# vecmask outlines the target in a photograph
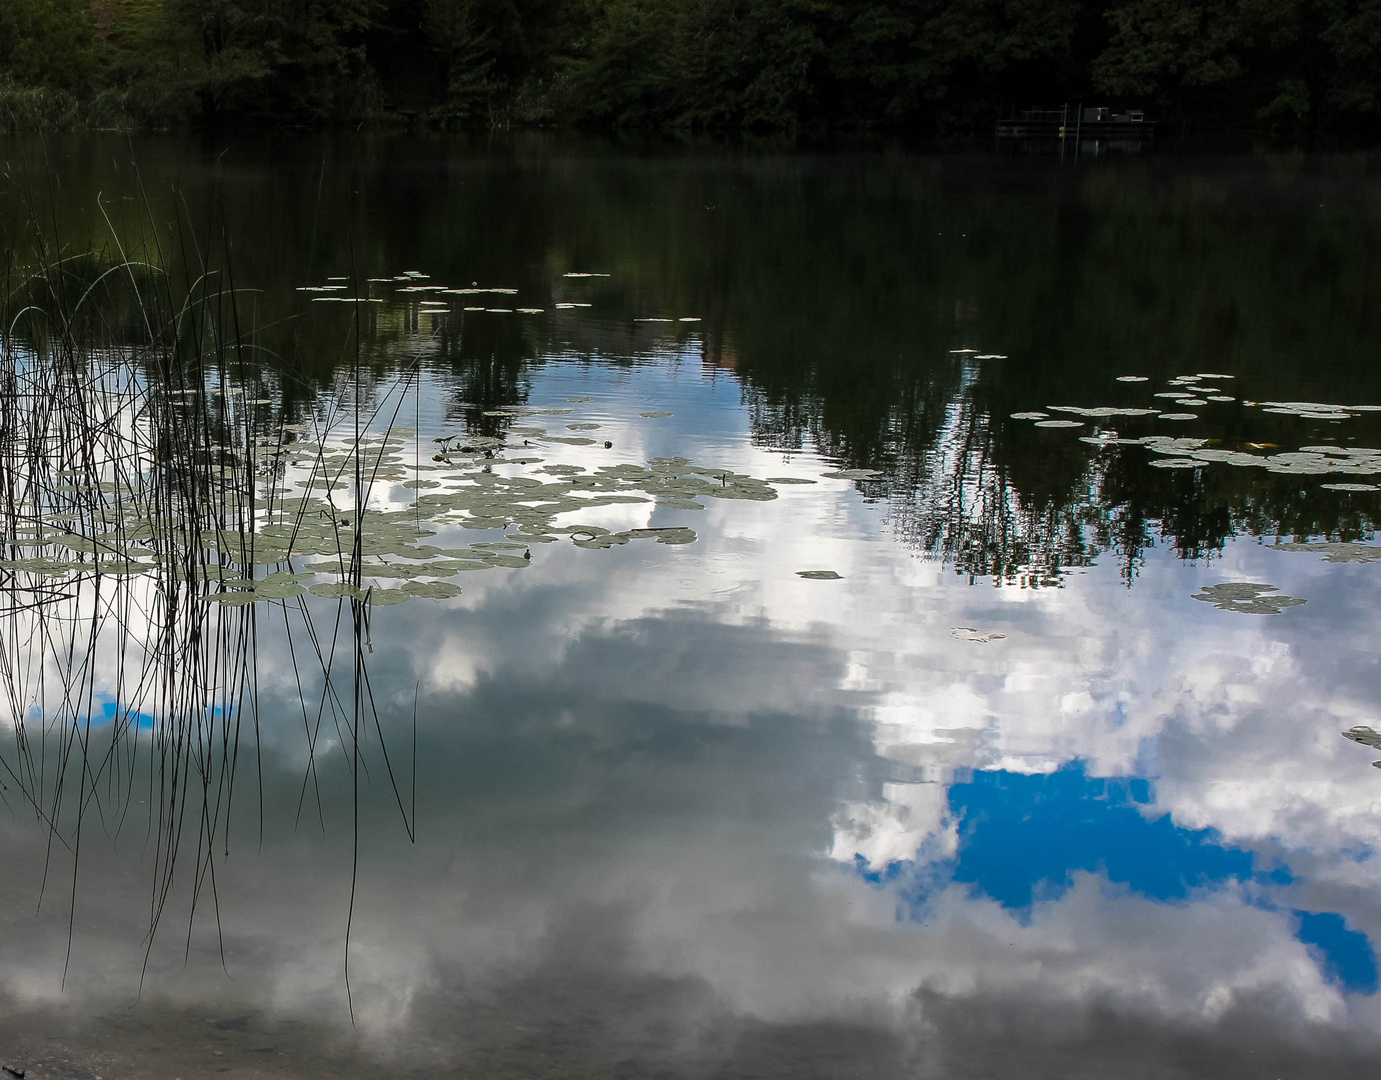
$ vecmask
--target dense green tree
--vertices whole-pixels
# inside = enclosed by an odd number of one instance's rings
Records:
[[[93,98],[109,87],[130,92],[121,100],[153,122],[331,123],[400,110],[452,126],[550,122],[605,127],[671,127],[704,130],[812,131],[877,128],[916,132],[987,127],[999,109],[1047,102],[1138,103],[1205,127],[1251,124],[1375,125],[1381,93],[1381,0],[118,0],[101,0],[99,40],[83,0],[0,0],[0,86],[49,88]]]
[[[290,121],[324,121],[352,112],[365,66],[364,50],[355,38],[367,29],[378,8],[377,0],[164,0],[147,4],[126,22],[124,38],[131,47],[127,68],[148,97],[159,96],[208,122],[233,114]]]
[[[1130,0],[1112,8],[1107,15],[1114,31],[1107,48],[1090,65],[1098,87],[1111,93],[1141,95],[1181,105],[1267,119],[1302,119],[1312,114],[1324,119],[1376,111],[1381,43],[1381,3],[1371,0]]]
[[[47,86],[78,90],[87,88],[95,74],[97,65],[93,28],[84,0],[3,0],[0,4],[0,79],[27,86]]]
[[[1078,0],[866,0],[608,0],[600,7],[580,75],[589,117],[602,121],[670,123],[787,129],[820,122],[845,125],[908,124],[942,111],[958,118],[990,116],[996,102],[1045,94],[1081,76],[1071,47],[1087,16]]]
[[[1326,6],[1327,17],[1320,38],[1329,51],[1321,71],[1323,89],[1328,105],[1337,112],[1375,115],[1378,111],[1378,95],[1381,91],[1381,0],[1335,0]]]
[[[436,111],[439,118],[449,122],[507,122],[513,102],[526,89],[545,86],[562,73],[569,50],[578,46],[579,31],[588,14],[581,0],[425,0],[422,26],[430,43],[444,55],[447,74],[445,100]]]

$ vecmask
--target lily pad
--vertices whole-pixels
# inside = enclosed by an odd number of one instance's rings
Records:
[[[952,627],[952,635],[963,640],[985,643],[997,640],[1005,640],[1006,635],[999,633],[981,633],[971,627]]]
[[[1276,587],[1268,584],[1243,582],[1228,582],[1205,587],[1190,598],[1209,603],[1221,610],[1250,614],[1278,614],[1285,608],[1305,604],[1305,600],[1277,594]]]
[[[1271,550],[1302,552],[1313,552],[1323,555],[1325,561],[1337,563],[1365,563],[1381,561],[1381,547],[1366,545],[1358,543],[1334,542],[1320,542],[1314,543],[1294,542],[1271,545]]]
[[[305,586],[296,582],[279,580],[275,581],[263,580],[254,586],[253,592],[256,597],[264,599],[285,599],[302,595],[306,590]]]
[[[659,543],[671,545],[681,545],[693,543],[697,537],[695,532],[689,528],[679,527],[660,527],[658,528],[643,528],[629,530],[624,534],[633,539],[648,538],[654,539]]]
[[[308,587],[308,592],[316,596],[331,599],[337,599],[347,597],[363,598],[364,591],[346,583],[328,583],[324,582],[314,584]]]
[[[412,581],[403,586],[401,590],[412,596],[434,599],[445,599],[460,595],[462,590],[458,586],[445,582],[424,582]]]
[[[1347,731],[1342,732],[1343,737],[1360,744],[1381,750],[1381,734],[1368,726],[1358,724]]]

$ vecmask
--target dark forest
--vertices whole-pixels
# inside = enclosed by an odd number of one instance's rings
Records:
[[[807,134],[879,130],[920,136],[989,129],[997,116],[1032,105],[1093,104],[1144,108],[1177,130],[1375,131],[1381,67],[1381,0],[510,0],[5,0],[0,6],[0,126],[13,129],[140,128],[234,125],[412,124],[454,129],[551,126]]]

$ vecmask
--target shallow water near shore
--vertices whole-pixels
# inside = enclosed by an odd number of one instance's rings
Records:
[[[406,138],[126,139],[0,140],[7,169],[0,224],[20,269],[46,265],[33,237],[50,239],[80,300],[123,272],[77,360],[62,360],[31,317],[16,318],[3,346],[16,391],[3,490],[29,492],[45,453],[73,453],[32,391],[50,363],[95,418],[84,479],[64,456],[34,502],[7,495],[0,758],[0,1061],[40,1078],[473,1073],[500,1076],[1352,1076],[1378,1063],[1379,755],[1350,729],[1378,724],[1381,470],[1381,180],[1375,155],[1147,153],[1069,161],[988,153],[774,155],[539,139],[486,143]],[[198,316],[169,333],[141,315],[138,262],[177,278]],[[189,264],[235,292],[207,293]]]

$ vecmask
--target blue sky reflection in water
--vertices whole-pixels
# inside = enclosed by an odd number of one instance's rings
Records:
[[[404,193],[431,223],[364,221],[367,277],[417,270],[441,285],[502,282],[538,313],[427,313],[413,295],[384,297],[366,341],[377,387],[417,358],[420,382],[403,409],[425,462],[437,437],[538,429],[505,437],[541,462],[492,467],[510,476],[564,463],[590,471],[672,455],[778,483],[774,501],[705,500],[705,509],[616,502],[578,515],[601,528],[692,527],[693,545],[531,543],[531,564],[456,576],[462,595],[373,610],[367,662],[384,734],[405,763],[417,708],[417,843],[410,845],[377,756],[367,758],[350,966],[357,1027],[346,1013],[342,960],[351,863],[349,759],[331,722],[309,772],[301,702],[318,700],[321,673],[291,662],[276,605],[256,605],[260,743],[243,757],[217,890],[221,935],[208,908],[158,937],[136,1007],[150,890],[142,805],[85,833],[67,984],[62,986],[72,862],[54,859],[49,896],[34,914],[47,835],[17,808],[3,819],[0,1048],[16,1060],[92,1063],[98,1046],[131,1074],[180,1077],[218,1069],[333,1075],[361,1064],[527,1076],[554,1062],[572,1076],[663,1071],[670,1075],[1106,1075],[1350,1076],[1378,1061],[1378,769],[1340,730],[1377,721],[1379,565],[1275,547],[1276,536],[1370,543],[1374,496],[1319,488],[1339,476],[1238,470],[1226,463],[1158,470],[1148,447],[1079,443],[1080,434],[1203,436],[1224,447],[1381,446],[1370,414],[1341,421],[1248,411],[1242,400],[1381,404],[1381,385],[1357,360],[1371,315],[1337,316],[1328,345],[1290,360],[1208,316],[1134,350],[1116,319],[1023,304],[1023,258],[1138,318],[1143,299],[1100,284],[1107,249],[1057,237],[1073,206],[1085,230],[1135,249],[1152,209],[1215,240],[1177,260],[1185,283],[1159,303],[1191,312],[1215,259],[1232,259],[1233,214],[1308,246],[1350,243],[1304,196],[1333,182],[1307,173],[1286,184],[1257,162],[1101,163],[1060,179],[1042,164],[915,160],[913,167],[627,159],[600,151],[515,162],[481,154],[362,167],[364,200],[384,217]],[[718,231],[683,232],[713,205],[782,237],[853,208],[855,229],[824,233],[817,268],[788,267],[795,291],[753,288],[771,253],[740,250]],[[1199,422],[1084,418],[1084,430],[1036,429],[1011,412],[1144,405],[1177,374],[1235,375]],[[974,226],[1015,189],[1048,247],[994,232],[933,264],[922,224]],[[348,272],[328,213],[315,265],[244,267],[286,313],[293,290]],[[298,423],[345,384],[313,356],[265,392]],[[921,267],[893,314],[845,271],[850,237],[872,264]],[[1220,609],[1193,596],[1222,582],[1263,583],[1306,603],[1266,615]],[[349,316],[309,301],[298,324],[339,348]],[[505,537],[448,521],[428,543],[444,548]],[[635,237],[617,227],[625,189],[651,194],[627,212],[651,216]],[[1218,302],[1242,309],[1257,292],[1228,275]],[[487,202],[531,227],[510,232],[473,214]],[[396,482],[381,497],[402,508],[422,489]],[[247,150],[244,185],[255,190],[268,166]],[[1194,183],[1252,196],[1199,203]],[[98,686],[93,721],[122,711]],[[319,626],[332,626],[336,605],[311,597]],[[514,406],[571,412],[503,417]],[[196,173],[192,151],[164,167]]]

